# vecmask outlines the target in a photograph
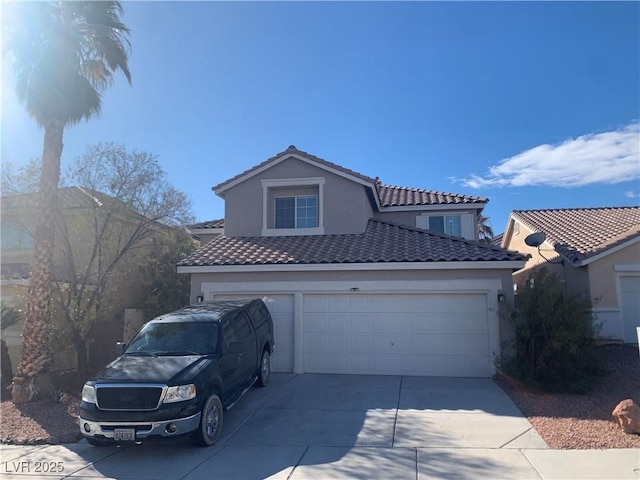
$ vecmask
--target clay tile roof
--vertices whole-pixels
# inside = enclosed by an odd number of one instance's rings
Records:
[[[269,158],[263,162],[211,188],[215,191],[233,182],[238,179],[255,171],[275,160],[287,154],[295,154],[303,157],[332,169],[337,170],[355,177],[372,184],[377,180],[343,167],[303,151],[299,150],[291,144],[286,150],[275,155]]]
[[[625,207],[578,208],[566,209],[531,210],[523,210],[511,212],[514,218],[534,232],[544,232],[549,243],[553,245],[556,250],[574,264],[605,251],[640,235],[640,207],[636,206]]]
[[[524,261],[525,257],[521,254],[483,243],[435,233],[371,219],[363,234],[353,234],[301,236],[249,237],[229,237],[222,235],[212,240],[181,262],[178,266],[265,265],[290,264],[337,264],[407,262],[519,261]]]
[[[200,229],[219,229],[224,228],[224,219],[218,219],[212,220],[193,224],[186,227],[191,230]]]
[[[371,184],[375,189],[380,201],[381,206],[385,207],[396,206],[411,206],[453,204],[484,204],[488,202],[487,198],[441,192],[406,187],[402,187],[382,184],[377,177],[372,178],[297,149],[294,145],[290,145],[285,151],[279,153],[259,164],[211,188],[216,191],[247,175],[267,165],[271,162],[288,154],[296,154],[331,169],[345,173]]]
[[[382,207],[397,206],[430,205],[453,204],[470,204],[487,203],[489,199],[485,198],[456,194],[413,188],[394,186],[377,183],[376,186]]]

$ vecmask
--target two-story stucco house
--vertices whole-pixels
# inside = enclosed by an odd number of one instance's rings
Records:
[[[524,269],[514,273],[514,283],[520,284],[537,268],[544,266],[559,277],[565,284],[566,291],[571,294],[583,294],[596,301],[593,309],[595,321],[600,327],[599,334],[603,338],[633,343],[638,343],[636,328],[640,327],[640,206],[622,207],[579,208],[512,211],[502,241],[502,246],[530,256]],[[535,233],[544,233],[544,241],[539,247],[527,245],[525,239]]]
[[[494,357],[510,329],[499,320],[499,302],[512,295],[512,272],[525,266],[525,256],[477,241],[476,221],[487,200],[482,198],[385,185],[379,181],[291,147],[285,151],[212,188],[225,202],[225,219],[193,225],[192,233],[200,238],[203,246],[178,265],[178,272],[191,274],[192,301],[253,296],[264,297],[274,317],[277,345],[272,359],[275,372],[427,375],[485,377],[492,375]]]

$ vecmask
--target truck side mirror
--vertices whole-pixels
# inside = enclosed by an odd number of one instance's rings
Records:
[[[115,353],[117,357],[123,355],[126,349],[127,344],[124,342],[117,342],[115,348]]]

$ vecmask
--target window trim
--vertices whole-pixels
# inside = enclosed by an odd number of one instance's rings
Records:
[[[435,233],[441,233],[446,235],[464,238],[463,235],[464,228],[463,227],[463,214],[449,214],[443,213],[435,215],[427,214],[423,214],[417,217],[416,218],[417,227],[426,229]],[[459,226],[460,230],[459,234],[451,233],[446,232],[447,223],[446,221],[446,217],[457,217],[459,221]],[[430,221],[431,217],[443,217],[443,222],[444,232],[437,232],[431,229]],[[423,223],[424,221],[424,226],[418,225]]]
[[[263,192],[263,224],[261,234],[263,236],[283,236],[306,235],[320,235],[324,234],[324,210],[323,206],[325,177],[310,177],[308,178],[274,179],[262,179],[261,181]],[[269,189],[276,187],[318,187],[317,204],[318,226],[314,228],[268,228],[267,220],[269,208],[268,199]],[[273,206],[275,209],[275,201]]]

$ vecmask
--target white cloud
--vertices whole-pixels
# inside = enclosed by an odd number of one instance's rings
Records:
[[[472,174],[467,178],[455,179],[466,186],[473,188],[504,186],[520,187],[529,186],[575,187],[593,184],[615,184],[640,178],[640,122],[630,124],[618,130],[584,135],[555,145],[543,144],[501,161],[498,165],[491,167],[485,176]]]
[[[639,193],[632,191],[627,191],[624,193],[627,198],[632,198],[630,199],[636,198],[640,198],[640,193]]]

